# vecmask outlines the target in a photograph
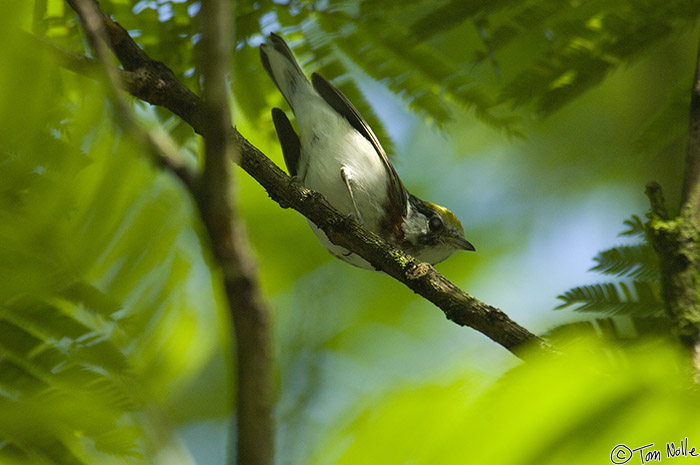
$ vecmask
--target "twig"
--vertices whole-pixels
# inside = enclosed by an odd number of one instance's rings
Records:
[[[240,159],[238,148],[233,143],[230,130],[231,126],[226,78],[231,36],[229,19],[232,15],[227,0],[203,0],[201,14],[203,31],[201,49],[201,67],[203,78],[203,115],[208,124],[204,127],[205,161],[201,187],[196,196],[201,214],[210,236],[213,251],[222,269],[233,325],[234,342],[236,349],[236,431],[237,435],[236,460],[231,457],[229,462],[250,465],[269,465],[273,462],[274,432],[272,423],[273,381],[270,317],[258,284],[256,267],[233,202],[231,202],[233,180],[230,161]]]
[[[62,57],[62,61],[67,68],[79,72],[84,72],[98,78],[101,70],[106,76],[108,85],[106,86],[109,96],[115,107],[119,123],[126,128],[128,132],[147,147],[155,161],[161,166],[165,167],[178,176],[188,188],[193,188],[196,184],[196,174],[188,168],[175,143],[163,131],[144,131],[136,122],[131,110],[118,90],[126,87],[131,88],[140,80],[136,76],[112,66],[107,55],[104,44],[109,40],[103,19],[104,15],[93,0],[66,0],[69,4],[78,14],[81,19],[90,43],[94,50],[99,63],[86,57],[75,54],[54,45],[52,46],[54,55]]]
[[[321,228],[334,241],[365,259],[378,269],[386,272],[442,309],[447,317],[458,324],[471,327],[483,333],[515,354],[523,358],[526,354],[525,347],[532,347],[548,353],[556,352],[549,344],[516,323],[500,310],[486,304],[460,290],[430,266],[419,262],[385,242],[336,210],[319,194],[309,190],[288,176],[268,158],[248,141],[235,128],[230,128],[234,142],[239,148],[241,155],[240,166],[265,188],[273,200],[277,201],[281,206],[294,208]],[[107,16],[103,15],[111,41],[110,46],[126,70],[150,76],[133,95],[155,105],[162,105],[179,116],[199,134],[204,134],[207,122],[203,117],[201,100],[181,83],[167,66],[148,57],[135,43],[126,30]]]
[[[122,96],[118,91],[119,87],[119,79],[115,67],[111,66],[106,52],[105,43],[107,36],[105,25],[101,18],[102,14],[96,4],[90,0],[66,0],[69,4],[78,14],[81,20],[89,42],[99,62],[103,64],[101,68],[106,74],[109,84],[106,88],[112,101],[114,102],[119,120],[121,124],[131,130],[133,130],[133,123],[129,109]]]
[[[652,213],[662,220],[667,220],[669,217],[663,194],[663,191],[660,185],[656,181],[647,182],[645,193],[650,202]]]

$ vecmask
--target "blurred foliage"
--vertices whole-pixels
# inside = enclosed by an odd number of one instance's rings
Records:
[[[313,456],[312,464],[346,464],[365,463],[398,464],[458,464],[462,463],[517,464],[575,464],[610,463],[611,454],[620,443],[632,449],[650,444],[662,454],[662,462],[666,457],[666,442],[677,445],[688,436],[690,444],[700,432],[698,417],[698,393],[678,354],[661,344],[647,345],[621,354],[596,341],[585,339],[566,345],[567,354],[556,359],[533,361],[509,371],[495,384],[486,388],[473,373],[461,377],[447,376],[428,384],[418,384],[389,392],[358,407],[356,414],[344,427],[328,432]],[[631,463],[639,463],[639,452],[634,452]]]
[[[567,0],[479,1],[444,0],[440,2],[417,0],[398,2],[351,0],[321,0],[255,1],[236,1],[236,49],[231,76],[234,83],[243,83],[247,91],[233,93],[242,112],[250,121],[257,121],[270,110],[265,97],[274,91],[260,66],[256,48],[269,30],[283,33],[304,66],[331,79],[360,110],[391,154],[394,144],[349,70],[357,67],[405,101],[411,109],[441,127],[453,117],[453,106],[473,111],[479,119],[511,134],[521,134],[519,120],[530,112],[513,108],[526,105],[539,115],[549,115],[603,80],[612,70],[635,61],[661,41],[688,31],[697,24],[700,4],[699,0],[629,0],[576,2]],[[198,88],[199,77],[196,55],[199,0],[104,0],[101,7],[120,21],[152,57],[167,63],[193,90]],[[36,1],[35,30],[71,46],[80,40],[79,25],[61,0]],[[667,114],[663,122],[678,122]]]
[[[15,26],[27,16],[28,3],[16,2],[1,9],[6,43],[18,44],[0,51],[4,72],[0,73],[0,102],[4,109],[16,109],[0,113],[0,385],[0,463],[157,463],[155,456],[176,443],[168,416],[170,396],[197,372],[218,345],[218,319],[208,270],[194,232],[190,201],[172,180],[149,165],[141,150],[110,121],[111,110],[98,83],[61,71],[57,64],[28,45]],[[181,450],[179,463],[189,463],[188,455]],[[198,279],[200,290],[192,285]]]
[[[585,202],[608,185],[638,187],[652,174],[675,186],[687,122],[688,85],[694,64],[699,1],[677,0],[511,1],[264,0],[236,2],[236,48],[230,76],[238,130],[278,162],[282,157],[268,117],[271,106],[287,107],[260,65],[257,47],[270,30],[283,34],[304,68],[332,79],[365,116],[386,148],[411,159],[398,169],[413,193],[451,206],[460,216],[481,253],[450,258],[439,269],[492,304],[510,293],[522,308],[560,274],[551,262],[544,266],[533,260],[553,253],[546,245],[564,243],[567,263],[587,231],[559,228],[568,217],[584,217]],[[139,147],[116,126],[100,85],[66,71],[18,37],[15,25],[76,52],[89,54],[79,22],[63,0],[7,1],[0,5],[0,31],[7,46],[0,50],[0,284],[0,463],[191,463],[193,459],[177,438],[184,424],[225,417],[229,411],[227,321],[219,316],[220,289],[190,201],[174,179],[151,166]],[[276,350],[279,362],[278,463],[605,463],[616,443],[638,446],[697,436],[696,394],[674,352],[658,339],[637,338],[635,344],[619,345],[629,319],[635,334],[670,333],[660,308],[654,256],[643,242],[601,251],[592,270],[614,277],[607,283],[575,287],[562,298],[602,318],[558,326],[548,334],[569,355],[520,366],[503,375],[515,362],[488,342],[475,348],[477,336],[444,320],[437,311],[388,277],[332,262],[296,212],[280,209],[249,176],[238,176],[242,212],[261,263],[261,282],[275,309]],[[127,28],[150,56],[167,64],[194,92],[199,92],[197,0],[100,0],[101,7]],[[190,129],[164,110],[133,102],[144,124],[160,124],[192,155],[200,145]],[[507,262],[514,279],[498,266],[499,257],[514,256],[532,242],[538,247],[521,268]],[[214,449],[210,435],[191,437],[189,448]],[[590,332],[616,344],[574,342]],[[496,293],[481,292],[484,279],[496,284]],[[530,274],[540,287],[522,291]],[[503,135],[526,134],[530,140],[504,139]],[[641,220],[627,225],[639,234]]]

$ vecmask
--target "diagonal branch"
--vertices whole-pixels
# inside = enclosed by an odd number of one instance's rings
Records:
[[[461,290],[436,271],[432,266],[418,261],[390,245],[332,207],[323,196],[306,188],[289,177],[267,157],[242,136],[235,128],[230,128],[232,137],[241,154],[240,166],[264,187],[272,199],[285,208],[291,207],[312,221],[326,233],[330,240],[361,256],[377,269],[385,272],[442,309],[448,319],[460,325],[474,328],[520,357],[526,356],[525,347],[535,347],[539,352],[555,353],[554,349],[546,342],[512,320],[501,310],[482,302]],[[102,14],[110,37],[109,45],[125,69],[146,77],[135,87],[131,84],[124,88],[134,96],[152,104],[163,106],[179,116],[199,134],[206,133],[206,124],[201,99],[184,86],[167,66],[148,57],[119,24]]]
[[[103,43],[108,39],[101,11],[92,0],[66,0],[69,4],[78,14],[82,21],[90,43],[95,51],[96,60],[71,52],[60,47],[37,38],[30,34],[25,34],[29,40],[44,44],[60,61],[66,68],[99,79],[106,78],[108,94],[115,107],[118,118],[118,122],[148,149],[155,162],[173,172],[188,188],[193,189],[196,183],[196,175],[187,165],[176,146],[164,132],[155,130],[145,131],[136,123],[131,110],[118,90],[126,84],[135,87],[141,79],[134,73],[130,73],[111,65]]]

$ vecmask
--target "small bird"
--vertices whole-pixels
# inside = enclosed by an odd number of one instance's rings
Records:
[[[446,208],[421,200],[407,191],[372,130],[349,100],[325,78],[314,72],[310,83],[284,40],[272,32],[267,43],[261,44],[260,51],[263,66],[288,103],[294,113],[299,134],[297,135],[285,113],[279,108],[272,108],[272,116],[289,173],[307,187],[324,195],[333,206],[341,212],[352,216],[366,228],[419,260],[434,264],[443,261],[458,250],[475,251],[474,246],[465,239],[462,225],[455,215]],[[373,268],[367,261],[330,241],[322,230],[309,223],[324,247],[337,258],[362,268]]]

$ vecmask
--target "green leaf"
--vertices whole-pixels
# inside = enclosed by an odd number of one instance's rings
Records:
[[[474,111],[475,115],[485,122],[506,131],[514,131],[512,115],[500,115],[495,108],[496,103],[482,87],[463,69],[456,65],[427,43],[418,41],[408,29],[402,28],[394,22],[387,22],[373,16],[360,22],[339,11],[325,12],[318,20],[328,35],[335,31],[343,31],[334,41],[344,53],[375,79],[383,83],[396,94],[406,101],[411,109],[431,118],[440,126],[450,119],[449,107],[445,103],[445,97],[462,108]]]
[[[634,215],[629,219],[625,220],[624,223],[628,228],[620,233],[620,235],[625,236],[631,236],[644,237],[646,232],[645,225],[641,219],[638,215]]]
[[[232,82],[233,96],[244,116],[253,122],[258,121],[263,113],[269,114],[269,110],[265,111],[267,104],[265,97],[266,93],[265,90],[271,86],[264,84],[270,81],[264,71],[260,62],[258,49],[248,46],[243,46],[235,51],[232,58]]]
[[[481,17],[490,15],[501,9],[508,8],[517,2],[513,0],[478,0],[466,2],[459,0],[451,0],[445,4],[438,7],[432,8],[430,12],[416,21],[411,28],[411,32],[418,38],[423,40],[434,35],[442,33],[463,22],[476,20]]]
[[[574,288],[557,297],[564,302],[556,308],[560,309],[577,304],[576,311],[587,312],[597,312],[615,314],[623,314],[635,316],[647,316],[660,315],[663,311],[663,306],[660,296],[660,289],[658,283],[642,281],[632,281],[632,287],[623,282],[614,283],[612,282],[581,286]]]
[[[82,281],[78,281],[59,291],[57,294],[76,304],[83,305],[93,311],[107,317],[112,316],[115,312],[119,311],[121,307],[115,300],[92,284]]]
[[[632,278],[636,280],[647,281],[659,281],[659,267],[657,255],[649,244],[644,243],[630,246],[620,246],[600,252],[594,259],[598,264],[589,270],[606,274]]]
[[[668,102],[643,130],[634,142],[634,152],[640,155],[645,155],[649,159],[665,150],[683,149],[686,142],[688,127],[688,109],[690,102],[690,93],[685,85],[679,85],[673,92]]]
[[[629,0],[618,2],[591,2],[584,4],[567,2],[555,16],[543,15],[547,20],[541,27],[533,30],[540,32],[538,40],[549,42],[543,54],[529,66],[515,76],[504,88],[504,98],[516,105],[534,102],[539,113],[545,116],[550,114],[602,81],[610,71],[624,63],[628,64],[638,58],[654,44],[664,39],[694,26],[698,16],[697,6],[687,0],[655,1],[638,2]],[[507,34],[510,40],[520,40],[523,34],[511,34]]]
[[[554,327],[541,336],[551,341],[553,345],[565,352],[570,345],[578,343],[584,339],[592,340],[599,339],[607,344],[611,344],[618,348],[623,346],[627,347],[646,343],[653,336],[658,339],[663,339],[673,344],[670,319],[666,317],[649,316],[643,317],[636,316],[629,318],[617,317],[599,318],[562,324]]]
[[[345,412],[346,422],[337,428],[326,431],[311,459],[305,462],[313,465],[331,463],[339,465],[354,464],[442,464],[487,463],[491,465],[528,465],[605,463],[617,444],[627,444],[631,450],[652,443],[662,450],[665,443],[700,434],[700,423],[697,406],[700,399],[687,372],[685,358],[663,343],[646,344],[621,354],[619,349],[596,340],[585,339],[570,346],[563,356],[531,360],[516,367],[490,386],[478,381],[479,373],[464,371],[461,376],[449,375],[433,382],[404,386],[364,399]],[[648,422],[651,414],[658,421]]]
[[[59,70],[59,65],[13,36],[13,46],[0,50],[0,59],[5,65],[0,73],[0,103],[23,111],[0,113],[0,413],[0,462],[84,464],[89,463],[154,463],[154,455],[172,439],[172,427],[157,422],[177,385],[194,376],[218,342],[215,329],[216,304],[209,288],[209,271],[202,257],[186,250],[201,251],[195,230],[191,206],[173,180],[151,165],[144,150],[110,122],[112,117],[100,84]],[[0,26],[12,36],[18,33],[17,24],[27,22],[17,18],[26,2],[0,5]],[[129,4],[106,1],[107,7],[124,8],[131,15]],[[192,269],[196,268],[199,290],[191,284]],[[70,9],[66,20],[75,21]],[[158,348],[157,358],[149,351]]]

